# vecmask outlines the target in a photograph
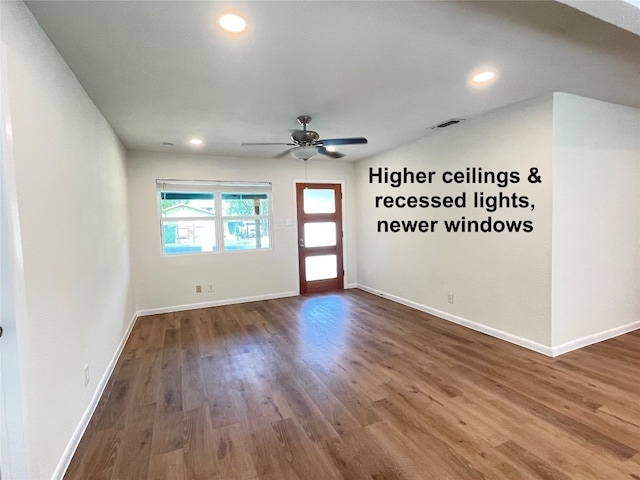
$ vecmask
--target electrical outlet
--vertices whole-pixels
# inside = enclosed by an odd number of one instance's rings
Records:
[[[213,291],[214,293],[215,289],[214,284],[210,283],[209,285],[208,283],[208,292],[212,293]]]
[[[90,382],[90,373],[89,364],[87,364],[83,367],[84,379],[84,386],[87,386]]]
[[[448,296],[448,303],[453,304],[454,302],[454,295],[453,293],[449,293]]]
[[[196,285],[195,288],[196,293],[202,293],[202,286],[200,285]]]

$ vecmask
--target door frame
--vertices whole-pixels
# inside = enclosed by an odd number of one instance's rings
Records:
[[[344,179],[340,180],[322,179],[297,179],[293,178],[293,191],[294,219],[293,226],[295,230],[296,262],[296,291],[299,296],[301,294],[300,287],[300,271],[299,264],[300,260],[298,244],[298,234],[299,230],[297,208],[298,210],[296,185],[302,183],[317,184],[339,184],[342,196],[341,203],[342,231],[343,235],[342,248],[343,278],[343,289],[352,288],[347,284],[348,270],[348,242],[347,217],[346,204],[347,192],[345,191],[346,183]]]

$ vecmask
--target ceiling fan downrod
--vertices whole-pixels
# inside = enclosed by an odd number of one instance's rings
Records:
[[[302,146],[311,146],[316,144],[320,137],[318,133],[314,131],[307,130],[307,125],[311,120],[310,116],[303,115],[296,118],[301,125],[304,130],[297,130],[292,133],[290,137],[293,143]]]

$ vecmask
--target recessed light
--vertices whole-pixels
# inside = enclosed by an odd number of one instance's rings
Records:
[[[489,81],[495,78],[495,73],[490,71],[485,71],[477,74],[473,76],[472,81],[475,83],[484,83]]]
[[[202,145],[203,143],[204,142],[200,139],[196,138],[193,138],[189,140],[189,143],[192,145]]]
[[[334,152],[336,151],[336,147],[332,145],[330,146],[328,146],[327,145],[326,150],[330,152]]]
[[[241,17],[235,14],[226,14],[219,18],[218,22],[223,29],[229,32],[234,33],[238,33],[244,31],[246,27],[246,21]]]

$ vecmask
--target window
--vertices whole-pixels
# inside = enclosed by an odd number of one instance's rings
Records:
[[[267,249],[271,247],[271,183],[263,183],[157,180],[157,189],[159,202],[162,248],[165,255],[211,252]]]
[[[223,226],[225,250],[238,250],[270,248],[269,228],[269,217],[270,213],[269,204],[269,195],[265,193],[222,193],[221,197]]]

